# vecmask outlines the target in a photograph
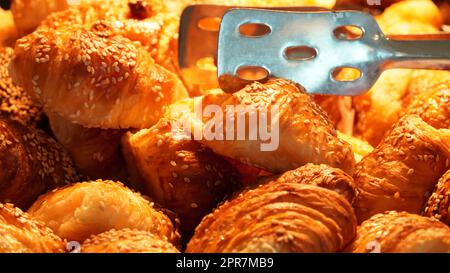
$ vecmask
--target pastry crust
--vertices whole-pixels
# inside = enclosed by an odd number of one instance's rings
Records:
[[[336,192],[316,186],[289,182],[279,183],[275,181],[262,185],[255,189],[250,190],[223,204],[211,214],[205,217],[197,228],[193,237],[187,246],[186,252],[303,252],[334,252],[339,251],[354,238],[356,230],[356,220],[353,209],[346,199]]]
[[[12,2],[11,9],[14,20],[15,25],[20,36],[20,37],[30,33],[36,29],[39,25],[49,14],[69,8],[68,0],[14,0]]]
[[[49,114],[48,117],[52,131],[58,141],[66,148],[74,162],[79,173],[90,179],[108,179],[120,181],[126,181],[128,177],[121,147],[121,139],[125,132],[124,130],[103,129],[95,128],[87,128],[70,122],[55,114]]]
[[[43,223],[33,220],[28,214],[15,207],[11,204],[4,204],[0,203],[0,253],[44,253],[65,252],[65,242],[57,236],[47,227],[45,227]]]
[[[450,129],[450,76],[448,81],[432,86],[424,90],[419,94],[413,97],[408,107],[405,112],[408,114],[416,114],[420,116],[423,120],[432,126],[437,129],[445,128],[446,129]]]
[[[377,214],[362,223],[358,229],[357,236],[353,243],[348,247],[348,251],[358,253],[364,252],[399,253],[421,253],[450,252],[450,229],[446,226],[438,221],[425,217],[404,212],[391,211],[381,214]]]
[[[78,183],[71,186],[55,190],[40,197],[28,211],[33,218],[45,223],[58,235],[69,240],[82,242],[90,236],[104,232],[111,229],[134,228],[141,230],[148,231],[177,245],[179,236],[169,218],[161,212],[155,209],[154,205],[137,193],[132,191],[119,182],[97,180],[89,182]]]
[[[353,204],[357,195],[356,185],[353,180],[353,178],[338,168],[334,168],[324,164],[317,165],[309,163],[297,169],[289,171],[279,176],[262,178],[259,182],[261,184],[267,183],[267,181],[275,181],[278,183],[294,183],[314,185],[334,191],[342,195],[351,204]]]
[[[171,244],[169,242],[158,237],[149,232],[135,229],[126,229],[114,230],[115,229],[96,235],[91,236],[91,237],[82,243],[81,252],[86,253],[179,253],[178,249]]]
[[[146,128],[157,122],[168,104],[187,96],[186,90],[175,74],[156,64],[148,52],[128,39],[118,36],[110,37],[105,32],[78,26],[54,29],[43,28],[21,39],[16,43],[15,56],[10,65],[11,77],[30,94],[33,99],[43,104],[47,112],[56,113],[70,121],[88,127],[115,128]]]
[[[227,113],[226,108],[230,106],[247,106],[259,113],[261,109],[268,109],[268,113],[278,106],[278,115],[274,115],[279,120],[268,120],[273,124],[278,123],[279,129],[277,133],[275,128],[269,129],[278,134],[278,147],[271,151],[262,151],[261,145],[268,142],[259,137],[255,140],[246,139],[242,140],[209,140],[203,139],[203,143],[219,154],[238,160],[243,163],[261,168],[273,173],[280,173],[300,167],[308,163],[325,164],[342,169],[349,174],[353,174],[354,158],[349,144],[339,139],[335,129],[325,113],[300,86],[284,79],[271,79],[265,84],[256,82],[233,94],[221,95],[211,100],[222,108],[222,113]],[[246,133],[254,124],[249,125],[249,119],[245,118]],[[238,128],[239,118],[234,117],[234,128]],[[215,119],[203,119],[203,126]],[[227,122],[224,117],[223,125]]]
[[[357,165],[354,177],[359,193],[355,208],[360,223],[375,214],[389,210],[406,211],[412,213],[420,214],[424,204],[439,179],[449,167],[450,161],[450,130],[442,129],[438,130],[429,125],[416,115],[410,115],[402,118],[374,151],[368,155]]]
[[[423,211],[423,215],[435,218],[446,224],[450,227],[450,169],[442,177],[438,182],[434,190],[426,204]]]
[[[12,202],[15,206],[25,209],[30,205],[42,194],[52,189],[77,181],[78,176],[72,162],[67,153],[62,146],[42,131],[26,127],[17,122],[6,119],[0,119],[0,202]]]
[[[8,71],[8,67],[9,63],[13,57],[14,51],[12,48],[6,47],[0,47],[0,116],[4,116],[10,119],[17,121],[26,126],[35,127],[41,116],[40,108],[36,106],[26,92],[21,88],[13,83]]]
[[[144,0],[140,1],[120,0],[98,0],[94,1],[86,1],[78,6],[72,7],[64,11],[52,14],[42,22],[42,27],[54,29],[79,24],[89,27],[95,27],[106,32],[108,36],[112,36],[119,35],[140,43],[151,55],[155,59],[156,63],[174,72],[177,72],[176,53],[177,55],[177,36],[179,20],[176,16],[171,15],[167,13],[163,1],[155,0]]]
[[[134,133],[128,133],[124,136],[123,143],[124,152],[131,175],[133,186],[151,197],[156,202],[178,214],[181,223],[180,228],[182,234],[189,238],[202,218],[228,196],[232,194],[239,186],[239,178],[237,170],[226,160],[195,140],[177,140],[172,133],[173,125],[171,119],[162,119],[156,125],[149,129],[145,129]]]

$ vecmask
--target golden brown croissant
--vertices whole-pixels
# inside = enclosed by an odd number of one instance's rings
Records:
[[[134,134],[129,132],[124,136],[123,143],[124,152],[131,175],[131,180],[135,188],[150,196],[154,201],[178,214],[181,223],[180,228],[182,234],[189,237],[203,217],[215,207],[226,197],[232,194],[239,185],[239,179],[236,169],[226,160],[198,142],[191,140],[176,140],[172,133],[172,124],[170,119],[162,119],[157,124],[149,129],[144,129]]]
[[[42,21],[51,13],[67,9],[69,7],[69,3],[74,1],[60,0],[14,0],[12,2],[11,9],[14,19],[15,24],[19,35],[23,36],[30,33],[36,29]]]
[[[413,98],[430,89],[434,86],[445,82],[450,81],[450,71],[426,70],[413,70],[408,86],[408,91],[406,95],[403,99],[403,104],[406,108],[410,104]]]
[[[356,231],[356,219],[352,207],[344,197],[333,191],[313,185],[304,185],[293,182],[280,182],[273,181],[243,193],[222,205],[211,214],[205,217],[197,228],[187,247],[186,252],[334,252],[339,251],[354,238]]]
[[[426,25],[437,30],[442,26],[443,20],[439,9],[433,1],[413,0],[405,1],[393,4],[384,10],[382,14],[378,16],[377,20],[381,28],[385,33],[394,34],[420,34],[420,30],[413,33],[411,31],[420,29],[420,26]],[[400,33],[401,27],[406,27],[407,31]],[[415,29],[412,26],[419,26]]]
[[[4,47],[6,48],[0,47],[0,116],[4,116],[10,119],[17,121],[26,126],[30,126],[35,127],[38,120],[40,119],[41,113],[40,109],[35,105],[23,89],[17,86],[13,83],[8,71],[8,65],[13,56],[14,51],[12,48]]]
[[[134,228],[141,230],[148,231],[167,240],[172,243],[177,244],[179,236],[169,218],[161,212],[154,208],[154,204],[145,199],[139,194],[130,190],[118,182],[97,180],[97,181],[78,183],[71,186],[55,190],[40,197],[27,212],[35,219],[44,222],[49,227],[58,235],[69,240],[75,240],[81,243],[90,236],[104,232],[111,229]]]
[[[309,163],[297,169],[286,172],[283,175],[268,177],[260,179],[259,183],[267,183],[267,181],[277,181],[277,183],[294,183],[314,185],[334,191],[342,195],[351,204],[353,204],[357,195],[356,185],[353,180],[353,178],[338,168],[334,168],[324,164],[317,165]]]
[[[412,213],[420,214],[422,208],[438,180],[449,167],[450,161],[450,130],[442,129],[438,130],[429,125],[416,115],[408,115],[401,119],[386,136],[377,148],[356,165],[356,171],[354,177],[359,193],[355,207],[359,223],[375,214],[389,210],[406,211]]]
[[[65,245],[64,241],[53,233],[49,228],[44,226],[43,223],[31,219],[28,214],[15,207],[11,204],[4,204],[0,203],[0,253],[42,253],[65,252]]]
[[[418,95],[412,98],[410,103],[407,109],[405,110],[406,114],[416,114],[420,116],[423,120],[432,126],[438,129],[443,128],[450,129],[450,77],[449,80],[440,84],[430,87]]]
[[[79,24],[91,27],[95,25],[101,31],[105,31],[109,37],[120,35],[133,41],[137,41],[147,49],[158,64],[172,71],[177,72],[176,55],[177,46],[176,42],[178,29],[178,18],[165,12],[166,10],[163,1],[155,0],[142,0],[138,1],[122,0],[98,0],[96,1],[86,2],[80,5],[61,12],[53,14],[42,22],[42,27],[54,29]]]
[[[72,162],[64,148],[49,136],[42,131],[26,127],[17,122],[6,119],[0,119],[0,202],[10,202],[23,209],[26,208],[36,200],[38,196],[50,190],[76,181],[78,177],[74,168]]]
[[[359,253],[363,252],[388,253],[422,253],[445,252],[450,252],[450,229],[446,226],[438,221],[425,217],[404,212],[389,211],[383,214],[377,214],[362,223],[358,229],[357,236],[353,243],[348,247],[348,251]]]
[[[33,99],[42,103],[47,112],[57,113],[69,121],[88,127],[116,128],[146,128],[157,122],[162,115],[167,104],[187,96],[186,90],[176,75],[156,64],[150,54],[141,47],[127,39],[120,36],[108,37],[105,33],[79,26],[64,28],[59,28],[55,30],[42,28],[16,42],[15,57],[11,62],[10,71],[13,79],[29,93]]]
[[[261,138],[261,133],[254,140],[248,137],[255,124],[250,124],[248,116],[240,115],[236,118],[237,114],[232,112],[233,123],[227,124],[227,114],[224,115],[222,132],[218,130],[219,134],[222,134],[224,140],[203,138],[203,142],[217,153],[266,170],[273,173],[281,173],[302,166],[307,163],[323,163],[341,169],[352,175],[354,164],[354,158],[349,144],[339,139],[333,126],[323,111],[301,87],[289,81],[281,79],[271,79],[265,84],[256,82],[233,94],[218,95],[210,99],[212,103],[220,106],[223,113],[227,113],[227,109],[231,106],[249,107],[261,116],[261,111],[267,109],[269,125],[267,131],[272,134],[268,141]],[[236,139],[237,132],[233,132],[235,140],[226,139],[227,132],[223,132],[223,128],[237,128],[241,126],[239,123],[245,124],[246,134],[245,140]],[[205,117],[202,124],[206,128],[210,123],[214,124],[218,119]],[[203,102],[205,106],[210,102],[204,103],[210,98],[206,97]],[[256,126],[261,131],[262,126]],[[278,113],[274,112],[277,106]],[[242,116],[246,119],[241,121]]]
[[[115,229],[96,235],[91,236],[91,237],[82,243],[81,248],[81,252],[86,253],[179,253],[178,249],[174,247],[171,243],[158,237],[147,231],[132,229],[113,230]]]
[[[435,218],[446,224],[450,227],[450,168],[438,182],[434,190],[424,208],[423,215]]]
[[[101,178],[106,179],[122,181],[126,181],[128,177],[121,147],[121,139],[125,132],[121,130],[91,128],[87,128],[70,122],[55,114],[48,114],[49,120],[52,131],[58,141],[66,148],[74,162],[79,173],[91,179],[97,179]]]

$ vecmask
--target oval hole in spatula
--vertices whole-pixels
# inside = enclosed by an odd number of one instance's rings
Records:
[[[271,29],[268,25],[261,23],[246,23],[239,26],[239,31],[242,36],[252,38],[257,38],[265,36],[270,34],[271,33]]]
[[[240,79],[247,81],[262,81],[268,78],[270,74],[270,73],[266,68],[258,66],[242,66],[237,69],[236,74]]]
[[[334,29],[333,33],[336,38],[340,40],[357,40],[361,38],[363,36],[364,32],[362,28],[357,26],[351,25],[343,25],[345,26],[340,26]]]
[[[219,31],[221,22],[222,19],[219,17],[204,17],[198,21],[197,26],[201,29],[206,31],[217,32]]]
[[[362,73],[359,69],[345,66],[346,67],[338,67],[333,70],[331,74],[333,80],[340,82],[349,82],[358,80],[362,75]]]
[[[285,58],[288,60],[302,61],[312,59],[316,57],[317,55],[317,50],[314,48],[307,46],[292,46],[285,49],[284,54]]]

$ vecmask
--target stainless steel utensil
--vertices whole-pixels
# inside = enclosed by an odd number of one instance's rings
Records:
[[[276,77],[290,79],[304,86],[308,93],[340,95],[357,95],[369,90],[383,71],[392,68],[450,69],[450,35],[446,34],[385,37],[372,15],[357,11],[329,11],[309,9],[305,11],[272,10],[248,8],[233,8],[218,6],[191,6],[183,13],[180,31],[180,41],[179,62],[182,73],[190,72],[190,80],[214,85],[216,79],[213,75],[214,69],[205,74],[197,61],[207,57],[214,58],[217,53],[218,78],[220,87],[228,92],[234,92],[254,80],[265,80],[271,77]],[[351,81],[341,81],[337,75],[344,68],[356,70],[360,77]],[[216,18],[216,26],[212,29],[200,29],[197,24],[205,17]],[[217,47],[217,27],[220,25]],[[200,75],[197,79],[191,75]]]

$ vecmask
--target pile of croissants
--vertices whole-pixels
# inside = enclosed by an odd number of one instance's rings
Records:
[[[82,252],[387,252],[450,252],[450,71],[396,69],[385,72],[367,93],[354,97],[312,96],[306,93],[301,84],[282,79],[271,79],[265,83],[253,82],[234,94],[188,85],[177,64],[177,38],[180,13],[186,5],[202,3],[253,6],[276,6],[305,5],[332,8],[341,2],[364,6],[365,1],[273,0],[200,1],[126,0],[14,0],[9,11],[0,10],[0,208],[0,252],[68,252],[71,241],[78,243]],[[202,126],[213,118],[193,116],[194,100],[201,100],[203,106],[213,104],[222,107],[257,104],[268,107],[279,104],[279,148],[273,151],[261,151],[262,140],[189,140],[176,138],[173,133],[182,120],[191,119],[193,126]],[[450,7],[425,0],[391,1],[374,13],[385,34],[425,34],[441,32]],[[352,71],[343,69],[338,76],[343,79],[352,79]]]

